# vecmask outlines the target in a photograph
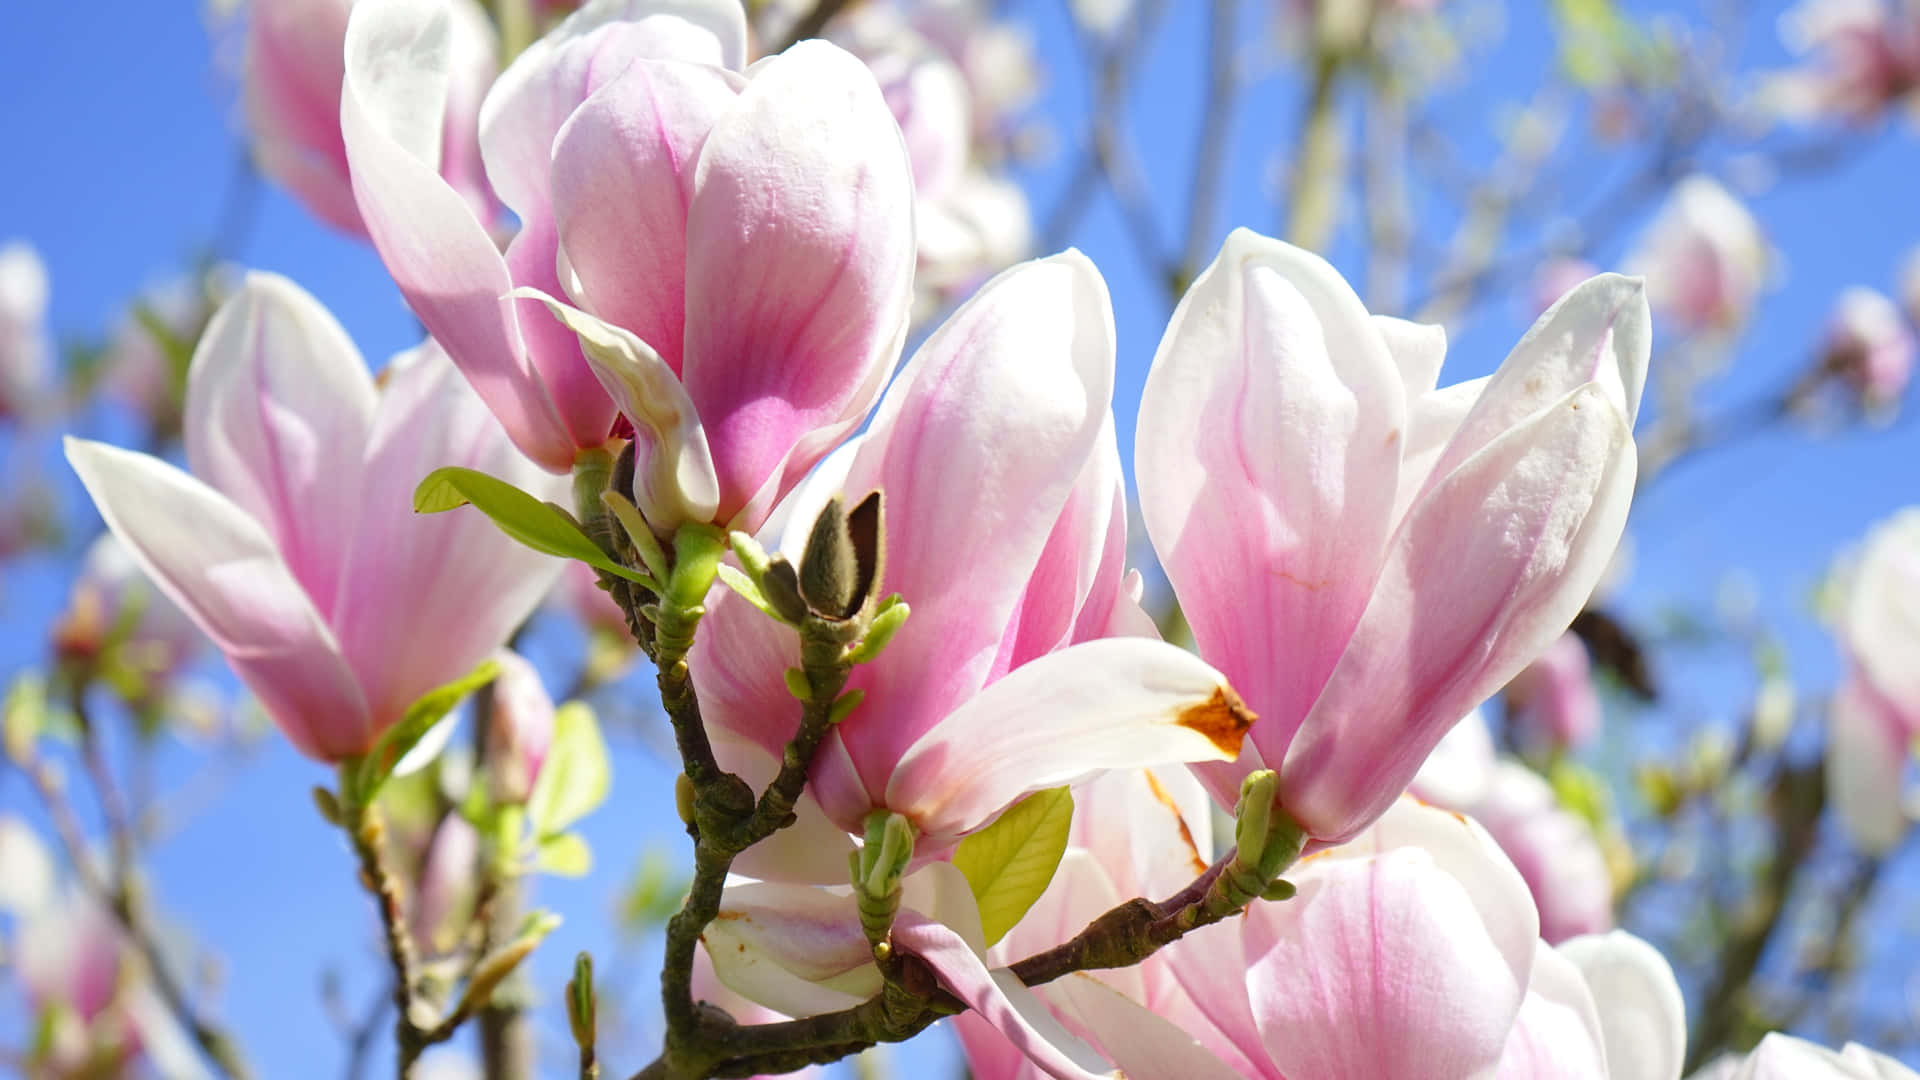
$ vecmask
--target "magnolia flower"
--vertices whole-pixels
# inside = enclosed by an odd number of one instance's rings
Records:
[[[1561,635],[1509,683],[1505,691],[1509,722],[1538,744],[1564,749],[1584,744],[1597,734],[1602,722],[1601,702],[1593,681],[1589,655],[1580,637],[1570,632]]]
[[[444,814],[433,832],[421,862],[417,882],[407,914],[408,927],[429,956],[446,950],[441,947],[460,932],[460,927],[450,921],[458,913],[464,915],[476,889],[476,869],[480,855],[480,837],[478,831],[458,812]]]
[[[1155,358],[1143,396],[1135,449],[1143,519],[1204,657],[1223,671],[1262,719],[1238,763],[1198,770],[1219,799],[1231,806],[1241,775],[1264,764],[1280,772],[1282,806],[1314,837],[1333,843],[1353,837],[1391,804],[1453,723],[1549,647],[1585,603],[1620,538],[1636,472],[1631,430],[1649,353],[1648,313],[1641,282],[1609,274],[1591,280],[1543,314],[1493,376],[1436,390],[1445,343],[1441,329],[1370,316],[1339,274],[1311,253],[1240,230],[1182,300]]]
[[[537,670],[525,658],[509,650],[501,650],[494,656],[501,668],[492,689],[493,697],[485,754],[491,796],[497,804],[524,804],[532,792],[552,740],[555,706]]]
[[[1780,17],[1780,36],[1791,52],[1806,59],[1803,67],[1773,76],[1764,86],[1761,96],[1788,118],[1801,121],[1835,118],[1867,123],[1920,86],[1920,7],[1907,0],[1802,0]]]
[[[1845,379],[1869,409],[1883,408],[1897,402],[1910,379],[1917,344],[1913,333],[1895,302],[1876,290],[1858,286],[1845,289],[1835,301],[1823,348],[1823,367]]]
[[[361,753],[423,693],[467,672],[497,649],[548,589],[560,564],[515,543],[479,514],[421,518],[411,513],[412,490],[431,468],[452,464],[472,466],[538,492],[557,494],[552,481],[519,456],[431,342],[395,359],[379,390],[344,330],[318,302],[283,278],[255,273],[214,318],[193,357],[186,395],[186,451],[194,476],[152,457],[69,437],[66,453],[106,521],[146,573],[212,640],[295,746],[310,757],[333,763]]]
[[[0,419],[19,417],[31,412],[44,388],[51,362],[52,347],[46,323],[50,289],[46,268],[34,247],[16,240],[0,247]]]
[[[1218,673],[1183,650],[1150,639],[1095,640],[1145,621],[1123,588],[1125,517],[1109,403],[1114,363],[1112,317],[1104,282],[1083,255],[1069,253],[1016,266],[995,278],[929,338],[894,383],[867,433],[839,453],[796,494],[783,547],[797,562],[816,512],[834,494],[884,493],[885,594],[900,593],[913,615],[878,658],[855,669],[847,685],[864,693],[863,704],[830,732],[815,758],[809,790],[836,826],[855,833],[875,808],[904,813],[923,837],[949,842],[985,824],[1019,796],[1109,768],[1233,757],[1247,719]],[[689,661],[706,722],[778,757],[792,733],[795,708],[782,673],[801,662],[795,633],[722,588],[712,599]],[[844,848],[825,860],[844,875]]]
[[[1764,283],[1769,259],[1767,243],[1750,211],[1719,182],[1705,175],[1692,175],[1678,183],[1641,238],[1638,250],[1627,259],[1631,272],[1645,276],[1651,307],[1684,332],[1721,329],[1742,323],[1750,313]]]
[[[1920,737],[1920,508],[1905,508],[1871,531],[1847,587],[1837,632],[1849,660],[1848,673],[1829,703],[1829,745],[1825,761],[1829,786],[1839,818],[1858,847],[1869,853],[1886,853],[1896,845],[1909,825],[1900,798],[1902,777],[1916,737]]]
[[[1920,1075],[1892,1058],[1851,1042],[1835,1052],[1794,1036],[1775,1032],[1765,1035],[1754,1049],[1743,1057],[1726,1056],[1695,1075],[1694,1080],[1920,1080]]]
[[[1202,929],[1165,948],[1139,970],[1075,973],[1035,991],[1064,1029],[1126,1075],[1210,1078],[1311,1076],[1319,1080],[1434,1080],[1485,1076],[1675,1080],[1684,1055],[1685,1014],[1672,973],[1656,951],[1627,935],[1575,939],[1556,951],[1538,939],[1527,889],[1483,829],[1454,815],[1403,799],[1353,842],[1309,857],[1287,875],[1298,891],[1290,901],[1255,903],[1244,916]],[[1105,904],[1102,876],[1063,861],[1056,884],[1021,924],[1040,923],[1043,943],[1056,918],[1069,934]],[[963,1044],[976,1064],[998,1046],[976,1024],[962,1025]],[[1108,854],[1106,867],[1126,867],[1131,859]],[[981,1075],[1011,1075],[989,1067]]]
[[[691,519],[753,530],[786,491],[862,420],[885,381],[905,331],[914,251],[909,167],[898,131],[867,69],[835,46],[809,41],[741,76],[746,31],[738,3],[595,0],[522,54],[487,94],[480,121],[490,180],[523,226],[503,257],[445,183],[420,167],[415,119],[443,81],[447,16],[434,0],[369,0],[358,7],[348,31],[343,123],[358,199],[376,246],[413,307],[527,454],[556,472],[607,441],[618,405],[636,429],[636,504],[660,531]]]
[[[354,0],[247,0],[242,99],[254,157],[261,171],[291,192],[312,213],[335,228],[363,236],[367,230],[355,202],[341,126],[341,93],[345,73],[343,45]],[[433,89],[435,102],[413,118],[424,164],[434,169],[485,219],[493,215],[493,200],[482,169],[477,132],[479,100],[497,72],[495,33],[484,9],[474,0],[446,0],[450,32],[441,62],[448,77]]]
[[[1600,273],[1599,269],[1586,260],[1568,256],[1556,256],[1542,263],[1534,272],[1528,315],[1533,318],[1545,311],[1579,285]]]

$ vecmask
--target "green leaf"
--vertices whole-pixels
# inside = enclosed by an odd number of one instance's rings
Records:
[[[494,660],[486,660],[464,676],[431,690],[413,703],[400,720],[387,729],[351,774],[351,789],[342,793],[353,804],[364,806],[371,802],[401,759],[420,742],[424,736],[470,694],[493,681],[500,669]]]
[[[465,467],[449,466],[434,470],[416,488],[413,504],[416,513],[440,513],[470,503],[491,519],[506,534],[536,551],[586,563],[595,568],[658,589],[651,578],[612,559],[563,511],[498,478]]]
[[[1073,805],[1070,789],[1063,787],[1035,792],[1003,813],[993,824],[959,841],[951,861],[966,877],[979,908],[987,945],[995,944],[1019,921],[1047,888],[1066,849]]]
[[[592,863],[591,851],[587,843],[578,833],[568,832],[545,837],[540,840],[535,855],[535,868],[541,872],[564,877],[583,877],[590,871]]]
[[[551,744],[526,807],[536,835],[543,838],[559,834],[602,803],[610,787],[610,769],[606,747],[599,731],[593,710],[583,702],[569,701],[556,710]]]

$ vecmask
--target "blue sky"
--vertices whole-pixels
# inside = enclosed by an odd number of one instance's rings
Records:
[[[15,5],[0,41],[0,134],[11,151],[0,173],[0,238],[34,242],[51,269],[54,329],[67,339],[99,334],[138,290],[177,269],[211,236],[240,154],[229,83],[217,70],[194,3],[106,0]],[[336,1075],[343,1045],[318,1012],[320,974],[337,968],[357,1009],[375,992],[372,916],[353,880],[347,851],[312,811],[306,789],[332,778],[273,739],[257,759],[225,778],[214,797],[153,853],[152,868],[166,913],[225,957],[217,1012],[241,1032],[265,1077]],[[1797,681],[1812,689],[1831,684],[1837,658],[1806,612],[1806,595],[1834,553],[1899,506],[1919,500],[1920,425],[1902,422],[1883,430],[1848,430],[1820,440],[1799,432],[1769,435],[1679,470],[1644,497],[1630,526],[1638,552],[1624,604],[1643,617],[1672,604],[1704,610],[1731,570],[1754,581],[1760,614],[1785,632]],[[1784,259],[1781,274],[1713,398],[1733,403],[1783,387],[1806,362],[1833,294],[1851,283],[1889,288],[1901,257],[1920,239],[1911,178],[1920,174],[1920,144],[1902,127],[1818,181],[1755,192],[1751,201]],[[645,850],[679,851],[668,777],[640,736],[617,739],[616,798],[587,823],[600,868],[582,883],[541,882],[538,898],[569,918],[541,952],[541,984],[556,990],[576,949],[612,956],[611,910],[617,890]],[[266,189],[237,260],[289,275],[328,304],[374,359],[409,344],[416,328],[372,251],[313,222],[285,195]],[[1184,228],[1193,122],[1202,83],[1204,5],[1173,3],[1133,96],[1131,117],[1163,235],[1178,243]],[[1135,255],[1111,200],[1101,197],[1071,239],[1104,270],[1114,297],[1120,342],[1115,408],[1127,457],[1140,385],[1171,304]],[[1210,251],[1233,225],[1272,231],[1271,168],[1295,130],[1300,80],[1284,72],[1249,91],[1234,119],[1232,169]],[[1435,124],[1470,162],[1488,156],[1496,104],[1530,90],[1552,57],[1532,3],[1512,4],[1510,42],[1434,108]],[[1029,0],[1012,7],[1038,27],[1040,56],[1053,69],[1038,109],[1058,152],[1022,171],[1041,210],[1052,207],[1081,143],[1086,80],[1066,34],[1062,5]],[[71,567],[39,558],[7,573],[0,595],[0,669],[8,673],[40,658],[39,633],[62,602]],[[1453,342],[1448,369],[1459,379],[1488,372],[1525,325],[1521,299],[1498,298]],[[1741,708],[1739,672],[1702,664],[1667,672],[1676,711],[1731,717]],[[64,465],[44,438],[34,448],[9,447],[8,470],[47,470],[83,532],[97,526]],[[1582,149],[1565,207],[1578,212],[1598,183],[1628,167],[1615,150]],[[1741,30],[1748,55],[1777,64],[1776,5],[1758,5]],[[537,636],[536,659],[563,673],[574,638],[557,626]],[[1356,281],[1365,264],[1349,230],[1329,254]],[[1596,254],[1603,265],[1617,258],[1645,212],[1636,212]],[[539,1016],[550,1049],[564,1044],[564,1019],[550,1000]],[[163,758],[163,775],[184,777],[202,757],[175,747]],[[112,438],[125,423],[107,411],[82,418],[85,433]],[[0,779],[0,810],[27,804],[16,779]],[[651,962],[637,962],[630,988],[651,999]],[[636,1043],[610,1063],[616,1073],[642,1063]],[[1267,5],[1242,4],[1250,38]]]

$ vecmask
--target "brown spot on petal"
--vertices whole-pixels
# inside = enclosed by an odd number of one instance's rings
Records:
[[[1222,685],[1216,688],[1211,698],[1203,703],[1187,707],[1177,716],[1176,723],[1206,737],[1230,759],[1237,757],[1245,733],[1257,717],[1230,687]]]

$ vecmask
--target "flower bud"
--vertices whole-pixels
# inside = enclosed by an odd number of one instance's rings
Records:
[[[0,418],[18,417],[31,411],[46,381],[52,351],[46,324],[49,290],[47,271],[36,250],[25,243],[13,242],[0,247]]]
[[[1884,408],[1899,399],[1911,375],[1916,347],[1915,337],[1893,301],[1878,291],[1863,287],[1854,287],[1844,290],[1837,299],[1829,322],[1821,362],[1824,369],[1844,380],[1868,408]]]
[[[554,704],[534,667],[520,655],[504,649],[496,655],[501,671],[494,684],[486,750],[490,795],[499,804],[520,804],[529,798],[551,743],[554,723]]]

